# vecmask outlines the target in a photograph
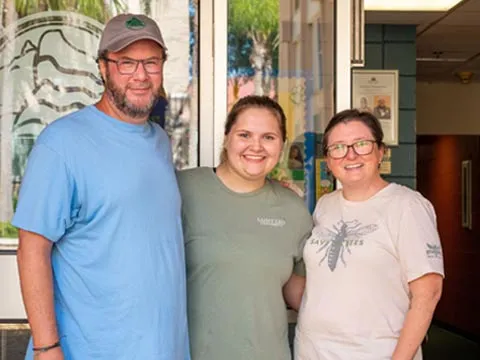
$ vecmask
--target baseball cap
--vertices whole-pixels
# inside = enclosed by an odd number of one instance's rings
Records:
[[[107,23],[101,37],[98,50],[98,57],[105,51],[117,52],[123,49],[129,45],[139,40],[143,40],[148,39],[156,42],[165,50],[167,50],[160,29],[154,20],[147,16],[139,14],[120,14],[110,19]]]

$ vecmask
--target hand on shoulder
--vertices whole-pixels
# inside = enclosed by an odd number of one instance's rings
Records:
[[[304,191],[302,190],[295,184],[292,181],[288,180],[281,180],[283,181],[279,181],[279,182],[283,187],[291,190],[300,197],[303,198],[304,196]]]

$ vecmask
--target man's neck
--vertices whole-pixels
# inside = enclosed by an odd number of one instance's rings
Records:
[[[118,109],[114,104],[110,102],[105,93],[104,93],[99,101],[95,105],[97,109],[103,112],[107,115],[120,121],[135,125],[142,125],[146,123],[148,119],[148,115],[144,117],[131,117],[127,115]]]

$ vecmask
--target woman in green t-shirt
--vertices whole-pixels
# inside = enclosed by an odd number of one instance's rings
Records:
[[[268,175],[278,163],[286,137],[286,119],[282,108],[273,100],[265,96],[249,96],[241,99],[234,105],[228,116],[225,127],[225,136],[220,165],[216,168],[197,168],[180,172],[178,176],[183,204],[183,225],[186,250],[188,309],[192,360],[290,360],[291,355],[288,343],[288,325],[286,303],[296,310],[300,306],[301,292],[290,291],[299,288],[294,283],[303,283],[304,279],[295,273],[294,268],[303,268],[300,263],[304,240],[311,233],[312,219],[301,198],[277,182],[268,179]]]

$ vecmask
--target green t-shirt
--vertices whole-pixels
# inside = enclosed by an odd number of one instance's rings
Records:
[[[304,241],[310,234],[312,227],[312,218],[301,199],[292,191],[275,182],[267,182],[260,190],[243,194],[236,193],[227,188],[210,168],[198,168],[179,172],[178,178],[183,204],[183,224],[186,250],[188,309],[192,360],[286,360],[291,358],[288,343],[288,325],[286,307],[282,294],[282,287],[289,278],[295,265],[301,260]]]

